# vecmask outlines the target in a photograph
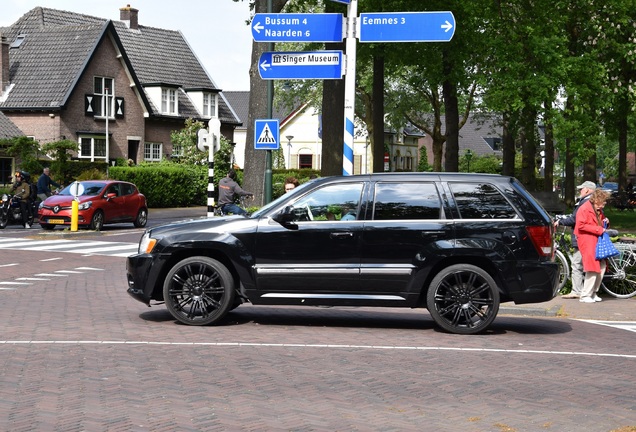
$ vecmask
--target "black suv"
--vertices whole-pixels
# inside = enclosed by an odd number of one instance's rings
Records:
[[[151,300],[164,301],[175,320],[192,325],[216,324],[241,303],[308,306],[365,306],[427,308],[437,324],[448,332],[471,334],[485,330],[496,317],[501,302],[531,303],[548,301],[553,298],[559,270],[553,260],[552,224],[549,216],[516,179],[495,175],[431,173],[385,173],[356,176],[318,178],[302,185],[247,217],[235,216],[185,221],[147,229],[140,242],[139,253],[127,259],[128,293],[136,299],[149,305]]]

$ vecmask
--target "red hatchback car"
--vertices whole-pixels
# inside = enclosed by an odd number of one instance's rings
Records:
[[[128,222],[132,222],[135,227],[145,227],[148,216],[148,210],[145,196],[139,192],[135,185],[127,182],[107,180],[80,181],[80,187],[75,186],[74,192],[79,190],[81,194],[77,198],[79,203],[78,210],[78,225],[99,231],[106,224]],[[57,225],[71,225],[71,208],[74,197],[71,189],[73,185],[69,185],[57,194],[49,197],[40,204],[38,212],[39,222],[42,228],[46,230],[51,230]]]

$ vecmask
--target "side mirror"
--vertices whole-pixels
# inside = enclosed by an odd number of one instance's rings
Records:
[[[280,224],[285,227],[291,229],[297,229],[298,227],[294,222],[296,214],[295,214],[293,206],[287,206],[271,218]]]
[[[116,193],[112,192],[111,193],[107,193],[106,198],[108,200],[116,197],[117,195]]]

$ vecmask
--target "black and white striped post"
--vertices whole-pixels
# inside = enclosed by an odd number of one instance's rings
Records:
[[[221,124],[219,118],[212,118],[208,124],[208,130],[202,129],[198,131],[198,148],[203,151],[204,151],[207,146],[208,152],[208,178],[207,201],[207,218],[214,217],[214,209],[215,205],[214,196],[214,154],[218,149],[220,145],[220,128]]]

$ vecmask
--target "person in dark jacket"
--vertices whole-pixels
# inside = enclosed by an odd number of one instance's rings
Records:
[[[572,232],[571,239],[571,243],[574,251],[570,258],[572,266],[572,291],[568,294],[563,295],[562,298],[567,299],[579,299],[583,288],[585,274],[583,268],[583,264],[581,254],[578,247],[576,236]],[[573,213],[566,217],[559,219],[555,222],[555,226],[566,226],[574,228],[576,224],[576,214],[581,205],[588,201],[590,196],[596,189],[596,184],[590,181],[586,181],[576,187],[580,192],[579,199],[574,208]]]
[[[236,173],[234,169],[229,169],[227,176],[220,180],[219,185],[219,194],[218,205],[225,214],[230,213],[240,215],[244,215],[248,213],[243,209],[233,202],[236,195],[241,196],[253,196],[253,194],[242,189],[235,180],[236,176]]]
[[[44,168],[42,175],[38,178],[37,185],[37,195],[40,200],[43,201],[48,197],[51,196],[51,185],[56,187],[60,187],[60,184],[51,179],[50,174],[50,168]]]

